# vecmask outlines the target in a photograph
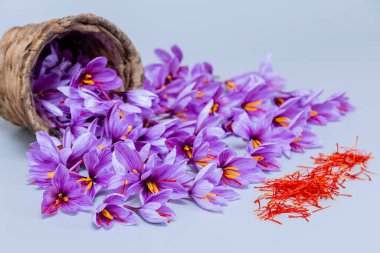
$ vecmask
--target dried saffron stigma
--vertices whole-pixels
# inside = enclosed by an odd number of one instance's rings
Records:
[[[257,214],[260,219],[273,221],[281,225],[281,222],[275,219],[278,215],[287,214],[289,218],[303,218],[308,221],[308,217],[313,213],[327,208],[320,205],[321,200],[335,199],[338,196],[346,196],[351,197],[351,195],[341,193],[340,189],[345,188],[344,183],[349,180],[371,180],[370,173],[367,169],[367,162],[372,158],[371,154],[367,154],[355,148],[340,148],[337,145],[337,151],[330,155],[320,153],[317,158],[311,157],[314,161],[315,167],[301,167],[301,170],[281,178],[266,180],[263,186],[254,187],[265,193],[253,201],[258,205]],[[265,201],[265,205],[261,204]]]

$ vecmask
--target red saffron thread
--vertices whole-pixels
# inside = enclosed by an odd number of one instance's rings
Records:
[[[323,207],[318,203],[322,200],[334,199],[338,196],[343,196],[352,197],[348,194],[341,194],[340,189],[345,188],[344,183],[350,180],[371,180],[370,174],[374,174],[367,170],[367,162],[373,158],[370,153],[368,154],[355,148],[340,148],[337,144],[337,150],[332,155],[328,155],[321,153],[316,157],[311,157],[314,161],[314,167],[300,166],[301,170],[289,175],[276,179],[270,179],[265,181],[263,186],[253,187],[265,193],[258,198],[253,202],[258,205],[258,209],[255,210],[259,218],[263,220],[269,220],[279,224],[283,224],[275,218],[279,215],[284,214],[288,214],[288,218],[302,218],[309,222],[308,217],[313,213],[320,211],[329,207]],[[262,202],[266,202],[264,206]]]

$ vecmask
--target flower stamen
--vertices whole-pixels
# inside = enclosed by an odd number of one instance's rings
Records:
[[[317,116],[318,114],[318,112],[314,110],[312,110],[310,114],[311,117]]]
[[[252,144],[254,148],[256,148],[262,145],[262,143],[257,139],[252,139]]]
[[[245,104],[244,109],[247,111],[256,111],[260,109],[257,106],[261,105],[263,101],[262,99],[257,101],[256,101]]]
[[[110,220],[113,220],[114,218],[107,209],[103,209],[101,212],[102,215],[106,218]]]
[[[183,149],[185,151],[188,158],[191,159],[193,158],[192,153],[192,147],[190,147],[187,145],[185,145]]]
[[[155,182],[148,181],[146,184],[150,192],[154,194],[155,193],[159,192],[159,190]]]
[[[290,118],[283,116],[278,116],[280,117],[276,117],[274,118],[274,122],[275,122],[282,126],[287,128],[289,126]]]
[[[223,168],[223,177],[230,179],[234,179],[240,176],[240,173],[236,171],[240,170],[236,167],[232,166],[228,166]]]
[[[90,74],[85,74],[83,78],[82,79],[82,83],[89,85],[94,85],[95,83],[92,78],[92,75]]]

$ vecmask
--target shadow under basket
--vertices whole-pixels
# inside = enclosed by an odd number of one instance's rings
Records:
[[[124,82],[123,90],[139,88],[143,81],[143,66],[139,55],[131,41],[120,29],[110,22],[92,14],[83,14],[48,21],[36,24],[31,24],[21,27],[15,27],[6,32],[0,41],[0,116],[16,125],[27,128],[33,132],[40,131],[45,131],[58,136],[57,131],[49,126],[37,113],[35,109],[31,85],[31,78],[36,64],[38,60],[53,40],[59,40],[59,44],[65,48],[79,50],[90,58],[105,56],[108,60],[108,67],[113,68]]]

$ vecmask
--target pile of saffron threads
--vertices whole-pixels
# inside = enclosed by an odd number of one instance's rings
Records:
[[[301,167],[302,169],[292,174],[276,179],[272,179],[264,181],[264,186],[257,186],[256,188],[265,193],[253,202],[259,205],[257,210],[259,218],[272,221],[282,225],[282,223],[274,218],[282,214],[288,214],[288,218],[303,218],[307,221],[309,221],[308,217],[313,213],[328,208],[320,205],[320,200],[332,200],[339,196],[344,196],[351,197],[351,195],[341,193],[341,189],[345,188],[344,183],[350,180],[367,180],[371,181],[370,173],[367,169],[367,162],[372,159],[371,154],[367,154],[354,148],[339,148],[338,145],[337,151],[330,155],[320,153],[318,157],[311,157],[314,161],[315,167]],[[265,205],[262,205],[262,201],[267,201]]]

